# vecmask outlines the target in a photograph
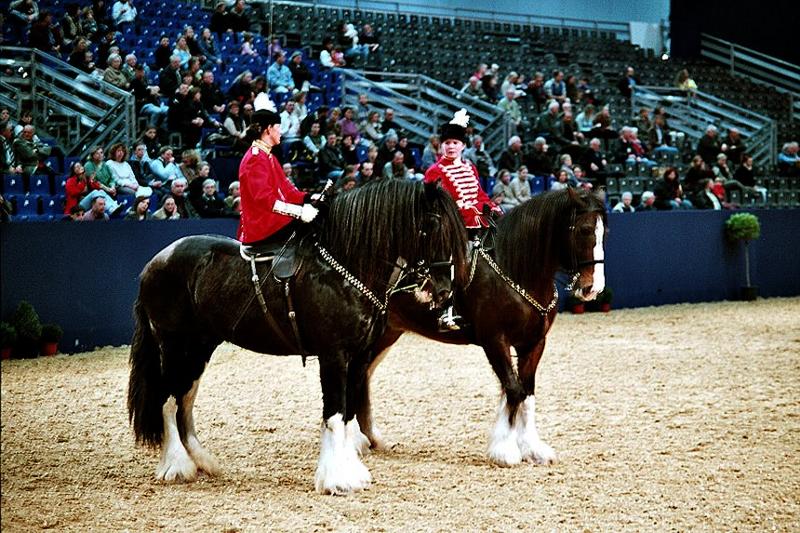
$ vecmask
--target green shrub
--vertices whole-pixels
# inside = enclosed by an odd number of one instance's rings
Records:
[[[599,293],[596,299],[599,304],[611,304],[613,299],[613,290],[609,287],[606,286],[603,291]]]
[[[754,215],[750,213],[738,213],[731,216],[725,223],[727,236],[732,241],[745,241],[745,243],[757,239],[760,235],[760,224],[758,218]]]
[[[6,348],[14,346],[17,340],[17,335],[16,328],[8,322],[0,322],[0,347]]]
[[[21,357],[34,357],[38,355],[39,349],[39,343],[42,331],[42,326],[38,315],[32,305],[25,301],[21,301],[18,306],[12,317],[11,322],[15,328],[18,336],[16,348],[17,354]]]
[[[41,342],[59,342],[63,336],[63,331],[61,327],[55,324],[43,324],[41,331]]]

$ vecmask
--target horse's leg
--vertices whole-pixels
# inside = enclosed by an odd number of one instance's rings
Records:
[[[496,420],[491,433],[488,454],[491,461],[501,466],[511,466],[521,463],[522,455],[519,448],[517,434],[513,421],[524,394],[514,371],[509,347],[503,340],[495,339],[493,341],[484,345],[484,350],[495,373],[500,381],[503,392],[498,408]]]
[[[161,335],[162,341],[161,346],[162,350],[163,384],[166,390],[167,398],[162,408],[164,428],[160,461],[156,471],[157,478],[167,481],[191,481],[196,478],[197,466],[190,456],[182,442],[177,419],[178,405],[177,399],[182,398],[190,389],[191,380],[187,381],[185,364],[187,359],[185,335],[177,333],[166,333]]]
[[[333,354],[320,354],[319,358],[321,383],[323,396],[323,420],[321,434],[321,450],[315,477],[315,489],[322,494],[342,494],[367,488],[372,480],[369,472],[360,459],[352,443],[348,441],[345,423],[348,365],[344,354],[335,353]]]
[[[360,394],[354,395],[354,409],[361,431],[369,441],[370,447],[377,450],[386,450],[391,448],[383,438],[380,430],[376,427],[371,407],[371,398],[370,383],[373,373],[388,353],[390,348],[399,338],[403,334],[402,330],[387,329],[385,333],[376,345],[375,350],[376,355],[369,364],[363,385],[359,390]]]
[[[347,392],[345,421],[347,442],[354,448],[359,455],[366,453],[370,447],[370,440],[362,431],[356,415],[360,407],[359,404],[368,393],[366,389],[367,385],[367,372],[370,360],[374,359],[371,352],[364,354],[359,354],[348,364]]]
[[[183,444],[198,468],[210,475],[218,475],[221,471],[217,460],[203,448],[196,434],[193,415],[193,408],[199,386],[201,376],[211,356],[217,345],[215,342],[199,342],[190,348],[189,354],[192,358],[191,362],[192,370],[189,377],[194,378],[190,389],[180,398],[178,413],[178,422]]]
[[[514,425],[517,430],[518,443],[523,459],[527,461],[533,461],[540,464],[554,464],[557,460],[557,455],[551,447],[540,439],[536,425],[535,416],[535,374],[545,346],[544,336],[533,348],[518,347],[518,368],[520,379],[526,396],[520,407],[514,420]]]

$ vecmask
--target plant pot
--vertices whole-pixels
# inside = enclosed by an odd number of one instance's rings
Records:
[[[4,360],[8,360],[11,359],[12,349],[11,347],[4,347],[0,349],[0,359]]]
[[[577,304],[573,304],[571,311],[573,314],[584,314],[585,310],[585,304],[581,303]]]
[[[743,301],[755,301],[758,296],[758,286],[742,286],[740,289],[740,299]]]
[[[604,313],[606,313],[610,312],[611,308],[611,304],[609,303],[601,303],[600,306],[600,311]]]
[[[58,351],[58,342],[43,342],[40,351],[40,355],[45,356],[51,356],[55,355]]]

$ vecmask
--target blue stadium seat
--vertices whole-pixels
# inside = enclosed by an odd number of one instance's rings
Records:
[[[34,195],[30,194],[16,198],[16,216],[22,218],[23,220],[28,219],[35,219],[39,213],[39,202],[40,198],[39,195]]]
[[[46,195],[50,195],[50,187],[49,180],[48,176],[44,175],[33,175],[30,179],[30,194]]]
[[[17,194],[21,195],[25,193],[22,181],[21,176],[16,174],[12,174],[8,175],[5,175],[3,179],[3,194]]]
[[[534,195],[542,193],[545,191],[545,184],[544,177],[540,176],[534,176],[528,180],[529,182],[532,194]]]
[[[42,211],[44,215],[48,215],[54,218],[59,218],[64,214],[65,195],[54,195],[50,196],[42,197]]]

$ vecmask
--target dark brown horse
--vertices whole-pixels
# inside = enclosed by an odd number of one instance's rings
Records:
[[[241,259],[239,242],[221,236],[197,236],[180,239],[157,254],[143,269],[135,310],[136,326],[130,354],[131,368],[127,409],[138,441],[163,449],[156,477],[166,480],[193,480],[199,468],[212,475],[220,471],[217,462],[200,444],[194,427],[193,408],[201,376],[216,347],[225,340],[256,352],[279,355],[308,354],[318,355],[323,399],[323,421],[320,456],[314,482],[320,493],[342,493],[364,488],[371,482],[371,475],[358,456],[365,442],[355,419],[356,398],[363,396],[368,364],[375,354],[371,347],[383,334],[387,322],[386,303],[393,288],[408,282],[418,287],[407,308],[429,310],[432,304],[449,297],[451,290],[451,261],[457,277],[466,275],[466,236],[454,201],[438,187],[392,180],[379,182],[336,197],[323,227],[297,245],[298,271],[286,281],[274,276],[269,262],[259,264],[260,296],[255,292],[250,263]],[[447,265],[438,272],[430,267],[433,263]],[[414,264],[413,272],[403,267]]]
[[[369,367],[367,384],[358,409],[359,426],[375,448],[383,448],[385,444],[373,421],[368,384],[372,374],[389,349],[405,331],[412,331],[442,342],[457,344],[475,344],[482,347],[501,385],[503,393],[487,454],[494,463],[507,466],[526,460],[547,464],[556,461],[554,450],[540,439],[535,422],[535,374],[545,346],[546,336],[557,314],[557,295],[554,278],[559,270],[574,274],[576,294],[585,299],[592,299],[605,285],[603,248],[606,214],[603,202],[591,193],[569,189],[543,194],[512,210],[499,221],[496,232],[496,246],[491,253],[478,246],[471,251],[469,283],[456,288],[457,311],[469,322],[469,326],[459,331],[443,333],[437,331],[435,315],[414,310],[412,300],[403,294],[391,299],[389,325],[376,350],[378,354]],[[512,364],[511,346],[517,355],[517,369]]]

